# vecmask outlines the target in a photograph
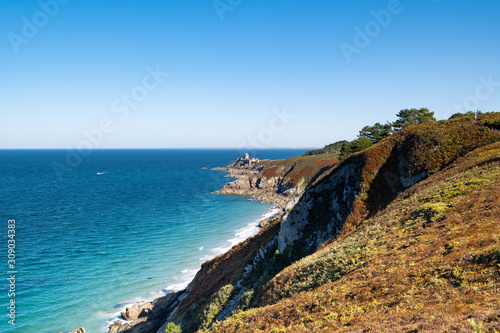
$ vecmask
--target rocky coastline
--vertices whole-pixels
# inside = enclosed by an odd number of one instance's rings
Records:
[[[410,276],[419,276],[424,269],[429,277],[442,269],[445,258],[450,272],[442,276],[452,279],[450,283],[434,284],[445,294],[455,282],[454,265],[464,257],[468,267],[472,260],[470,253],[493,253],[491,245],[490,229],[483,229],[478,235],[484,240],[459,250],[458,242],[467,242],[459,235],[480,223],[496,229],[495,221],[489,219],[496,195],[497,184],[488,181],[490,176],[498,177],[498,170],[490,167],[498,162],[499,140],[497,129],[500,123],[496,115],[483,120],[487,125],[470,124],[468,118],[418,125],[401,130],[379,143],[340,162],[332,155],[294,157],[283,161],[265,161],[251,160],[246,156],[225,167],[214,169],[227,172],[227,176],[237,178],[215,193],[252,196],[257,200],[273,202],[283,209],[273,219],[261,223],[262,228],[258,234],[233,247],[230,251],[204,263],[186,290],[174,293],[166,304],[158,307],[163,324],[157,333],[163,333],[167,322],[172,321],[187,333],[208,330],[218,332],[253,332],[257,329],[268,331],[315,331],[321,325],[329,331],[338,331],[348,326],[330,314],[342,312],[345,318],[351,315],[353,295],[362,294],[361,301],[372,313],[359,315],[362,322],[349,322],[349,328],[370,327],[376,331],[400,331],[403,325],[408,332],[416,324],[429,325],[427,318],[417,318],[410,313],[394,326],[387,326],[387,319],[401,312],[397,307],[386,313],[402,289],[396,289],[387,294],[387,281],[408,291],[416,287],[406,277],[385,268],[399,261],[398,270],[413,270]],[[473,309],[468,309],[448,322],[439,321],[429,326],[435,332],[438,325],[457,323],[470,330],[471,318],[478,317],[493,328],[499,326],[495,313],[486,319],[484,313],[490,314],[490,290],[484,290],[483,298],[471,298],[471,304],[481,304],[482,314]],[[442,319],[449,315],[433,298],[435,294],[432,290],[424,299],[413,297],[412,302],[432,307],[432,313],[442,313]],[[140,305],[136,308],[126,310],[122,317],[141,319],[152,314],[151,305]],[[418,252],[409,242],[415,233],[426,239],[427,248]],[[488,254],[489,260],[473,261],[478,267],[476,272],[482,272],[498,260],[497,256]],[[132,328],[115,332],[155,332],[153,325],[147,327],[148,317],[141,328]],[[420,258],[421,266],[414,269],[406,265],[410,257]],[[470,219],[461,220],[455,217],[469,214],[476,200],[479,206]],[[448,300],[458,308],[464,305],[454,292]],[[454,239],[442,237],[452,234],[446,228],[460,224]],[[381,277],[373,280],[374,287],[364,285],[366,276]],[[370,309],[371,300],[384,300],[380,307]],[[428,284],[423,284],[415,295],[427,292]],[[461,278],[468,278],[472,290],[476,274]],[[455,291],[464,297],[470,297],[457,286]],[[474,193],[484,201],[469,198],[470,193]],[[490,277],[489,284],[499,282]],[[380,318],[380,308],[385,314]],[[372,298],[365,301],[365,294]]]
[[[286,209],[290,209],[298,200],[303,190],[300,186],[287,186],[282,184],[282,177],[273,177],[267,178],[262,175],[262,170],[274,167],[281,160],[267,160],[249,159],[247,153],[243,158],[239,158],[228,166],[213,168],[212,170],[229,172],[227,177],[237,179],[224,185],[221,190],[214,192],[218,194],[251,196],[256,200],[275,204],[281,210],[272,216],[259,221],[259,227],[263,228],[284,214]],[[150,302],[139,303],[126,308],[121,314],[121,320],[114,321],[108,328],[109,333],[163,333],[169,317],[173,315],[181,301],[189,294],[190,285],[184,290],[171,292]]]
[[[262,171],[268,169],[276,168],[281,160],[267,160],[257,161],[253,163],[247,158],[240,159],[225,167],[218,167],[211,170],[225,171],[228,172],[227,177],[237,179],[224,185],[222,189],[214,192],[218,194],[250,196],[259,201],[276,204],[280,209],[291,209],[299,199],[305,188],[305,184],[285,184],[284,177],[275,175],[266,177]]]
[[[122,321],[116,321],[109,326],[109,333],[116,333],[120,332],[133,333],[156,332],[163,324],[168,316],[173,312],[180,301],[185,291],[173,291],[166,295],[149,302],[140,303],[126,308],[126,310],[121,313]]]

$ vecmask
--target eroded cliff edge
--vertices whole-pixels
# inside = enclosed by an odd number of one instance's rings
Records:
[[[297,202],[303,193],[305,189],[321,175],[332,169],[339,161],[332,155],[323,156],[295,157],[285,160],[260,160],[244,158],[239,158],[229,166],[212,169],[229,172],[227,177],[236,178],[238,179],[227,184],[221,190],[214,192],[220,194],[252,196],[258,201],[273,203],[283,209],[291,209]]]
[[[230,316],[277,303],[288,294],[274,293],[271,303],[267,294],[276,288],[273,282],[282,270],[295,262],[307,263],[310,255],[360,228],[368,220],[393,202],[397,197],[431,175],[439,173],[461,157],[481,147],[500,141],[498,114],[480,116],[478,123],[463,119],[428,123],[406,128],[366,150],[356,154],[339,163],[326,162],[327,156],[321,156],[310,159],[299,157],[271,164],[266,168],[248,171],[230,167],[225,170],[240,178],[227,185],[218,193],[253,195],[260,189],[270,192],[266,196],[279,195],[299,184],[300,193],[294,206],[285,210],[284,215],[242,246],[237,246],[229,253],[204,264],[190,286],[190,292],[172,318],[186,332],[210,330],[214,322],[223,322]],[[230,331],[237,331],[245,325],[255,328],[251,322],[245,323],[238,321],[245,316],[237,316],[230,322],[236,324]],[[295,314],[282,318],[285,323],[300,317],[307,321],[307,316]],[[299,276],[289,275],[287,285],[303,278],[309,274]],[[350,268],[346,261],[334,269]],[[261,331],[266,331],[267,323],[262,323]],[[317,274],[330,274],[319,270]]]
[[[452,179],[446,173],[458,160],[464,168],[456,172],[460,174],[470,169],[473,177],[482,168],[489,173],[498,161],[498,143],[500,139],[500,116],[496,114],[480,115],[478,122],[462,119],[428,123],[406,128],[361,153],[357,153],[340,163],[324,155],[309,158],[298,157],[282,161],[261,161],[266,165],[230,166],[220,169],[239,179],[226,185],[219,193],[242,195],[251,195],[260,200],[271,200],[274,196],[283,199],[285,211],[261,230],[259,234],[236,246],[228,252],[205,263],[183,295],[176,308],[167,318],[182,327],[182,332],[209,331],[231,332],[254,331],[258,324],[260,331],[267,331],[271,324],[284,329],[290,325],[316,324],[308,315],[321,304],[322,297],[328,296],[328,287],[310,301],[299,298],[300,291],[321,287],[323,280],[329,283],[366,265],[362,253],[358,255],[343,241],[363,228],[366,223],[392,205],[395,200],[407,198],[415,187],[430,176],[434,179]],[[400,203],[389,211],[390,219],[396,214],[395,225],[387,232],[397,231],[404,218],[411,222],[420,218],[427,219],[423,225],[424,229],[441,210],[449,209],[454,203],[441,203],[442,196],[430,196],[432,204],[426,203],[421,207],[412,207],[416,201],[428,198],[419,194],[413,201]],[[345,317],[326,313],[322,320],[334,326],[342,324]],[[354,249],[378,240],[379,229],[368,240],[352,237],[350,242],[365,242]],[[296,304],[301,312],[281,314]],[[339,262],[324,256],[336,254],[344,256]],[[453,247],[449,241],[443,245],[447,254]],[[413,243],[402,243],[397,250],[404,250]],[[468,256],[467,262],[481,262],[475,256]],[[471,179],[464,184],[474,185],[482,179]],[[335,246],[349,248],[348,252],[336,250]],[[290,209],[286,198],[296,202]],[[471,154],[476,151],[478,161],[474,161]],[[286,303],[287,298],[296,297],[295,301]],[[420,259],[426,261],[431,251]],[[457,277],[455,272],[444,277]],[[487,259],[495,263],[496,256]],[[398,258],[392,253],[391,262]],[[295,195],[282,194],[297,191]],[[334,298],[337,302],[339,296],[335,293]],[[305,265],[310,268],[300,270]]]

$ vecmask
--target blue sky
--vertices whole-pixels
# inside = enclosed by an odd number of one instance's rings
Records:
[[[492,0],[313,1],[253,0],[134,1],[30,0],[17,1],[0,0],[0,148],[160,148],[183,147],[317,147],[342,139],[353,139],[364,125],[394,120],[400,108],[426,107],[435,112],[437,119],[448,118],[456,109],[473,107],[485,111],[500,111],[500,26],[498,22],[500,2]]]

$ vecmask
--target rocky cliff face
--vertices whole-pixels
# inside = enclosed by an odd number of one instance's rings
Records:
[[[300,252],[310,252],[318,247],[333,235],[338,233],[343,222],[348,214],[352,211],[354,202],[360,191],[361,179],[360,175],[362,167],[361,163],[356,161],[344,164],[332,172],[330,176],[318,185],[310,188],[290,212],[285,215],[283,219],[278,237],[278,251],[283,252],[288,244],[294,247],[298,244],[301,248]]]
[[[264,202],[273,203],[279,207],[284,209],[291,208],[296,202],[304,190],[306,184],[302,182],[298,184],[289,183],[285,183],[283,177],[278,175],[267,177],[262,174],[263,170],[276,166],[281,161],[274,161],[264,160],[251,165],[240,165],[237,161],[226,167],[213,169],[229,172],[228,177],[234,178],[238,179],[225,185],[221,190],[214,192],[219,194],[238,195],[252,196],[257,200]]]
[[[500,133],[487,125],[493,121],[485,116],[482,123],[474,124],[465,120],[435,122],[404,129],[374,146],[338,164],[324,156],[312,160],[302,157],[268,164],[266,168],[246,170],[229,166],[225,170],[239,179],[225,186],[221,193],[259,196],[258,191],[264,191],[268,199],[295,189],[294,206],[285,210],[280,223],[273,225],[264,238],[262,234],[255,236],[252,243],[261,245],[252,248],[252,255],[241,260],[243,252],[248,254],[249,249],[234,249],[231,256],[216,258],[206,267],[218,267],[210,272],[214,277],[224,273],[230,266],[233,273],[237,267],[244,270],[215,286],[211,284],[205,285],[208,277],[207,272],[200,272],[191,285],[191,297],[189,302],[181,305],[174,318],[183,328],[183,332],[193,332],[201,328],[207,329],[215,319],[222,321],[232,314],[259,306],[260,298],[269,280],[290,263],[306,257],[319,249],[359,228],[369,218],[391,203],[399,194],[432,174],[439,172],[468,152],[500,140]],[[194,322],[185,318],[197,318]]]
[[[229,172],[228,176],[238,179],[226,185],[217,193],[254,196],[257,200],[273,202],[285,209],[283,215],[272,221],[257,235],[238,245],[229,252],[205,263],[179,302],[175,312],[169,315],[169,319],[181,325],[184,333],[210,328],[215,320],[223,321],[233,314],[260,306],[259,299],[271,279],[293,262],[306,257],[318,250],[358,229],[369,218],[380,212],[401,193],[433,174],[441,172],[459,158],[476,149],[500,141],[500,133],[497,129],[500,122],[497,114],[481,116],[477,124],[464,119],[428,123],[406,128],[366,150],[352,156],[339,164],[337,160],[330,156],[298,157],[283,161],[261,161],[249,165],[236,162],[227,167],[217,169]],[[289,280],[293,281],[295,276],[291,273]]]
[[[288,246],[292,247],[292,258],[299,259],[312,253],[322,244],[335,236],[353,231],[368,217],[373,215],[390,202],[400,193],[411,187],[431,174],[437,172],[468,152],[483,146],[500,140],[500,135],[487,123],[483,126],[466,121],[442,121],[423,124],[403,129],[376,145],[350,157],[318,182],[308,187],[292,210],[283,216],[278,239],[278,248],[281,253]],[[483,122],[488,118],[484,117]]]

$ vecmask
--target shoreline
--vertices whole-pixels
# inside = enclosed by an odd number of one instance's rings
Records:
[[[235,246],[255,236],[270,222],[285,211],[289,207],[293,206],[303,190],[300,186],[289,186],[284,189],[281,185],[282,177],[278,176],[267,179],[260,174],[262,170],[274,166],[282,160],[261,160],[255,159],[249,160],[247,153],[244,158],[239,158],[234,162],[224,167],[217,167],[210,170],[215,171],[222,171],[227,172],[226,178],[237,178],[225,184],[221,189],[214,192],[214,194],[231,195],[241,197],[246,197],[250,200],[274,205],[268,211],[259,218],[238,229],[233,230],[234,237],[226,240],[231,245],[223,246],[212,249],[213,253],[203,257],[196,269],[185,269],[186,272],[192,272],[186,281],[168,286],[160,291],[163,295],[152,300],[124,305],[123,311],[112,319],[106,322],[107,332],[116,333],[131,329],[152,322],[157,326],[161,320],[160,330],[148,330],[147,332],[162,333],[171,315],[175,313],[180,303],[191,292],[189,287],[201,268],[201,265],[219,256],[227,253]],[[165,312],[161,318],[154,311],[155,304],[165,301],[165,299],[169,299],[167,303],[157,306],[156,312]],[[134,313],[133,320],[123,320],[128,319],[127,313]]]
[[[267,221],[271,220],[281,213],[282,209],[278,205],[274,204],[267,212],[251,222],[237,229],[233,230],[233,237],[225,240],[230,245],[226,246],[221,246],[211,249],[212,253],[201,257],[199,262],[196,268],[186,268],[181,272],[191,273],[187,276],[190,278],[169,285],[165,288],[156,292],[152,292],[152,297],[148,298],[143,298],[142,296],[138,296],[141,300],[137,301],[118,303],[123,305],[115,308],[114,315],[110,320],[107,320],[102,328],[102,332],[116,332],[112,329],[115,325],[115,329],[123,325],[128,329],[140,323],[134,323],[142,318],[140,317],[134,320],[125,320],[122,316],[123,313],[134,311],[138,309],[141,313],[140,309],[148,307],[152,304],[160,301],[166,297],[174,293],[177,297],[182,296],[186,292],[189,285],[201,268],[201,264],[211,260],[230,251],[234,246],[258,234]],[[260,201],[252,197],[251,197],[251,200]]]

